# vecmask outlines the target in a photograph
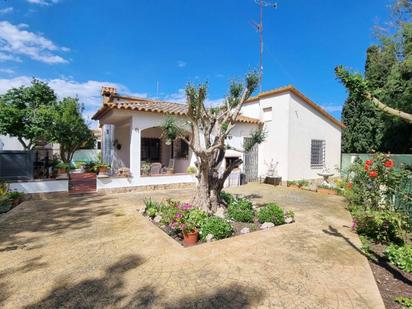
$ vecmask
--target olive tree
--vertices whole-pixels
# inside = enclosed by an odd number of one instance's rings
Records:
[[[207,93],[207,84],[202,84],[197,87],[190,84],[186,87],[187,111],[187,123],[181,124],[175,119],[169,118],[162,125],[163,134],[170,140],[179,137],[187,143],[195,156],[196,160],[196,176],[198,183],[192,203],[197,207],[211,213],[216,211],[220,203],[220,193],[223,188],[225,181],[232,171],[243,163],[240,158],[233,161],[222,171],[220,170],[221,164],[225,157],[226,150],[231,148],[227,143],[227,137],[235,126],[241,111],[242,107],[257,87],[260,78],[254,73],[248,73],[244,83],[232,82],[227,96],[220,106],[208,108],[205,104]],[[264,140],[265,134],[263,128],[257,128],[248,140],[239,151],[249,151],[257,144]]]

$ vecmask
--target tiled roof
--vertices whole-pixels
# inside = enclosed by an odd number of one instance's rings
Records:
[[[155,112],[167,114],[172,115],[186,115],[187,111],[187,106],[184,104],[175,103],[163,101],[154,100],[143,98],[121,96],[115,95],[111,95],[109,102],[105,102],[92,118],[92,119],[97,120],[101,119],[108,111],[115,109],[131,110],[135,111],[150,112]],[[254,124],[260,124],[260,121],[261,120],[241,115],[237,119],[238,122]]]
[[[344,128],[344,124],[336,119],[322,108],[311,100],[298,90],[294,87],[290,85],[287,86],[263,92],[255,96],[248,99],[245,105],[253,103],[260,99],[274,95],[290,92],[300,98],[306,104],[311,107],[333,123],[339,127]]]

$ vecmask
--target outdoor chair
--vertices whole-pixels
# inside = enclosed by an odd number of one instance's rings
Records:
[[[151,166],[150,171],[150,175],[159,175],[161,170],[162,165],[160,164],[162,163],[152,163]]]

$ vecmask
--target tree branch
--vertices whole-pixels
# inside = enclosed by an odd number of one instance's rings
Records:
[[[406,113],[396,109],[392,108],[387,105],[383,103],[379,100],[377,98],[373,97],[369,94],[369,96],[375,106],[376,107],[382,111],[390,115],[398,117],[406,121],[410,124],[412,124],[412,114]]]

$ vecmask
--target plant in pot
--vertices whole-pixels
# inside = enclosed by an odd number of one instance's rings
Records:
[[[57,174],[60,175],[66,175],[68,170],[70,169],[70,164],[62,162],[58,162],[60,163],[56,164],[55,168],[57,169]]]
[[[148,176],[150,172],[151,166],[152,165],[148,162],[142,162],[141,167],[141,171],[142,175],[144,175]]]
[[[98,172],[99,175],[106,175],[110,166],[109,164],[105,164],[105,163],[100,162],[96,164],[96,168]]]

